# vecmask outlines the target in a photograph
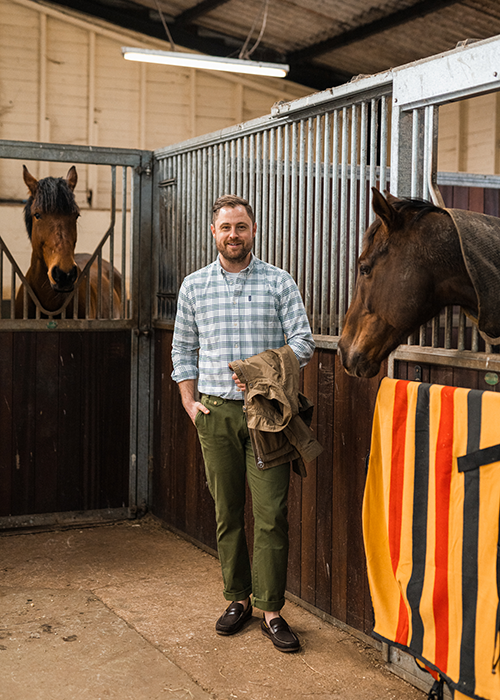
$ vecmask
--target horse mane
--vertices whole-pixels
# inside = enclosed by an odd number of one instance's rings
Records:
[[[32,231],[32,218],[31,209],[33,205],[43,213],[52,214],[56,213],[65,214],[79,214],[80,210],[76,202],[73,191],[65,178],[46,177],[40,180],[38,184],[35,197],[30,196],[24,208],[24,220],[28,236],[31,241]]]
[[[412,210],[416,210],[416,215],[412,222],[415,222],[428,213],[434,212],[435,213],[445,213],[445,210],[435,205],[431,202],[427,200],[418,198],[402,198],[392,202],[392,206],[399,212],[404,212],[410,209]]]

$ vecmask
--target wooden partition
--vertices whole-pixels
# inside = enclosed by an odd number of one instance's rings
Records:
[[[0,515],[5,525],[22,523],[22,516],[28,515],[35,523],[34,515],[104,509],[120,509],[128,506],[128,469],[130,406],[130,331],[107,332],[1,331],[0,336]]]

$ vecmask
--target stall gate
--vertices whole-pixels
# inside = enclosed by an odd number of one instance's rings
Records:
[[[150,472],[151,441],[149,423],[151,355],[151,278],[152,152],[1,141],[0,146],[0,174],[4,191],[18,195],[1,201],[4,220],[0,240],[0,481],[0,525],[1,529],[133,517],[147,507]],[[25,282],[26,267],[19,264],[13,251],[23,241],[30,254],[30,246],[24,227],[21,205],[27,196],[22,167],[26,162],[37,180],[49,174],[63,178],[72,164],[76,166],[79,182],[75,195],[82,214],[76,251],[92,252],[102,280],[104,259],[110,262],[123,282],[119,308],[107,317],[100,308],[92,319],[88,303],[83,319],[65,308],[50,315],[39,304],[28,319],[28,297],[36,298]],[[22,311],[15,311],[15,300],[23,282]],[[91,218],[92,206],[99,205],[98,217]],[[6,222],[16,214],[8,236]]]
[[[288,595],[318,613],[363,635],[372,632],[372,611],[366,578],[361,526],[361,507],[373,407],[380,378],[385,374],[497,390],[499,361],[458,308],[448,309],[390,356],[378,377],[367,381],[346,376],[335,352],[355,283],[357,257],[364,231],[371,220],[370,188],[389,189],[395,195],[440,199],[440,188],[448,206],[469,207],[461,195],[473,192],[475,209],[499,215],[499,178],[436,172],[438,115],[441,104],[499,89],[498,61],[500,38],[463,46],[443,55],[370,77],[362,76],[348,84],[287,103],[277,103],[269,116],[156,151],[156,181],[160,194],[160,221],[156,237],[158,270],[155,322],[155,458],[153,511],[172,527],[210,550],[216,549],[213,506],[207,489],[196,435],[182,409],[176,388],[170,378],[170,352],[176,295],[183,276],[214,260],[216,252],[210,230],[211,206],[216,197],[229,191],[249,199],[255,208],[257,223],[255,255],[292,273],[302,293],[316,341],[316,354],[303,373],[304,392],[316,403],[314,430],[326,451],[309,467],[306,480],[292,477],[290,499],[291,548],[288,581]],[[251,541],[251,509],[248,505],[249,537]],[[487,194],[478,202],[479,190]]]

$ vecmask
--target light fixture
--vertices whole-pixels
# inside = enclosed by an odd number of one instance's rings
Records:
[[[289,70],[289,65],[274,63],[260,62],[249,60],[225,58],[193,53],[187,53],[126,47],[122,47],[123,57],[127,60],[185,67],[250,74],[272,77],[282,78],[286,76]]]

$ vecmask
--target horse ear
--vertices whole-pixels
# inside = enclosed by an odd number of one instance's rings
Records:
[[[35,196],[36,191],[38,184],[38,180],[32,176],[25,165],[23,165],[23,178],[32,196]]]
[[[78,178],[76,169],[74,165],[72,165],[67,174],[66,178],[68,185],[73,192],[75,188],[77,183]]]
[[[389,200],[384,198],[384,196],[373,186],[372,191],[373,195],[372,200],[372,206],[375,213],[388,227],[393,223],[397,213]]]
[[[401,200],[397,197],[391,194],[388,190],[384,190],[384,194],[386,199],[388,203],[392,205],[396,202],[400,202]]]

